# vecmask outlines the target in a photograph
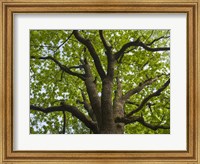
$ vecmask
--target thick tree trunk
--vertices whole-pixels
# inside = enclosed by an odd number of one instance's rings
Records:
[[[102,126],[100,128],[100,133],[105,134],[111,134],[115,133],[115,125],[113,112],[112,103],[112,90],[113,86],[112,79],[108,78],[105,78],[102,83],[102,95],[101,100],[102,116]]]

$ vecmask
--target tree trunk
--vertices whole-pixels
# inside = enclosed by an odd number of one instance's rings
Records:
[[[105,78],[102,83],[102,95],[101,100],[102,116],[102,126],[100,128],[100,133],[105,134],[111,134],[115,133],[115,124],[113,115],[112,100],[112,92],[113,84],[112,79],[108,78]]]

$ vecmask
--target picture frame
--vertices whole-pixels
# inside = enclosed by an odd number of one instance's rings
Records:
[[[0,148],[1,152],[0,159],[2,163],[69,163],[122,163],[161,163],[165,162],[172,163],[199,163],[200,159],[199,155],[200,149],[200,134],[199,117],[200,119],[199,103],[200,81],[199,83],[200,63],[200,51],[199,46],[200,31],[198,33],[200,17],[200,0],[195,0],[183,1],[177,0],[173,1],[167,0],[142,0],[138,1],[128,0],[121,1],[117,0],[112,0],[106,1],[98,0],[94,1],[90,0],[78,0],[74,1],[68,0],[63,1],[61,0],[32,0],[28,1],[20,0],[3,0],[0,2],[1,8],[1,15],[0,36],[1,54],[0,61],[1,65],[0,72],[1,81],[0,85],[1,87],[0,114]],[[187,151],[51,151],[13,151],[13,95],[14,93],[13,86],[13,17],[14,13],[94,13],[175,13],[187,13]]]

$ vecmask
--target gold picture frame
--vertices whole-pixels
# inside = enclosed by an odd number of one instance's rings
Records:
[[[200,119],[199,103],[200,98],[198,93],[200,93],[200,65],[200,32],[196,29],[200,29],[200,0],[122,0],[94,0],[96,1],[88,0],[28,0],[1,0],[0,5],[1,14],[0,37],[1,37],[0,44],[1,48],[0,63],[0,90],[1,92],[0,107],[0,163],[67,163],[120,163],[164,163],[196,163],[200,163],[200,158],[198,154],[200,153],[200,124],[199,117]],[[81,13],[87,13],[187,13],[187,151],[50,151],[13,151],[13,13]]]

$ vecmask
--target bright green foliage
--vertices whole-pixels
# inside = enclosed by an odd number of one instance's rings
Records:
[[[140,92],[130,97],[130,98],[124,107],[126,114],[135,109],[136,109],[143,99],[160,88],[169,78],[170,68],[170,51],[160,51],[154,52],[148,51],[141,47],[134,47],[134,46],[127,49],[124,55],[116,65],[115,71],[115,75],[118,75],[121,81],[123,94],[137,86],[146,80],[157,76],[162,75],[157,81],[147,86]],[[82,101],[81,89],[86,93],[85,83],[79,78],[63,72],[57,64],[51,60],[34,59],[30,58],[30,103],[44,108],[52,106],[60,105],[60,101],[63,100],[68,104],[76,106],[77,108],[89,118],[87,112],[82,104],[77,102]],[[84,54],[85,48],[72,34],[73,30],[30,30],[30,56],[35,56],[36,58],[49,56],[53,57],[68,68],[81,65],[80,59],[86,58],[90,64],[94,77],[97,77],[97,88],[100,96],[101,96],[102,82],[97,72],[92,58],[87,49]],[[143,43],[147,44],[158,38],[163,36],[164,38],[154,42],[150,47],[156,48],[159,47],[170,47],[170,34],[169,30],[104,30],[104,36],[112,47],[114,53],[120,50],[123,45],[131,41],[135,41],[139,38]],[[149,100],[142,110],[134,114],[136,116],[143,116],[145,121],[153,125],[170,125],[170,87],[168,86],[160,95]],[[62,133],[63,123],[63,112],[53,112],[48,114],[38,111],[30,110],[30,134],[57,134]],[[107,58],[105,53],[105,49],[99,36],[98,30],[81,30],[80,32],[83,36],[91,41],[101,61],[103,67],[106,72],[107,69]],[[91,133],[89,129],[79,120],[66,111],[66,128],[65,130],[67,134],[84,134]],[[125,133],[130,134],[166,134],[170,133],[170,129],[164,129],[152,130],[136,122],[125,126]],[[84,69],[71,68],[71,71],[78,73],[84,74]],[[113,98],[114,100],[114,91],[116,88],[116,80],[114,80]],[[88,94],[84,95],[88,98]],[[66,39],[70,37],[67,41]]]

